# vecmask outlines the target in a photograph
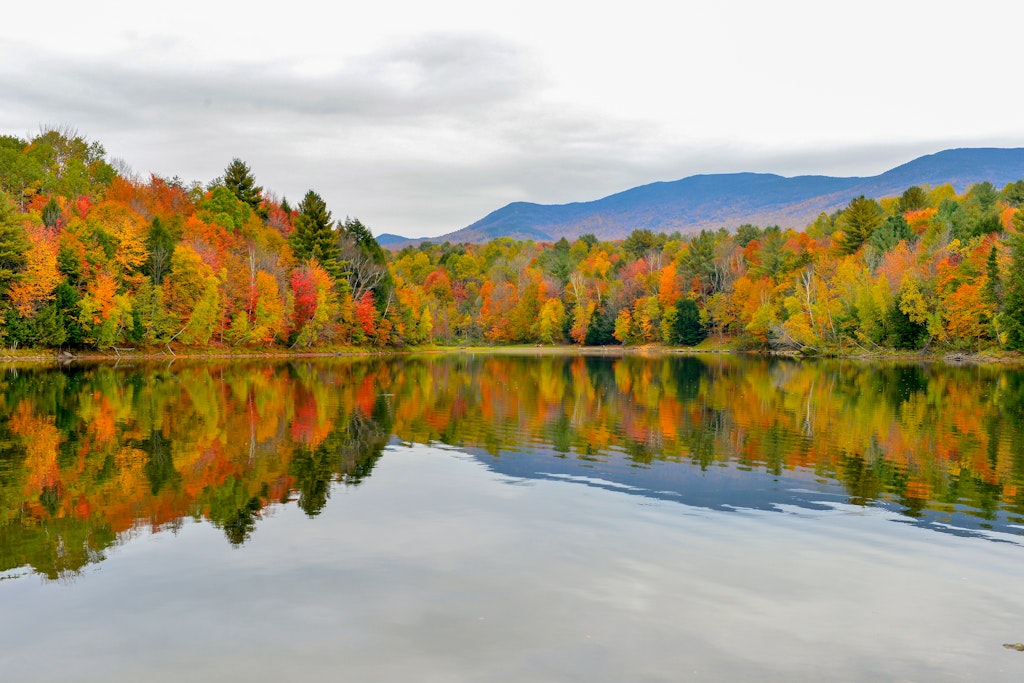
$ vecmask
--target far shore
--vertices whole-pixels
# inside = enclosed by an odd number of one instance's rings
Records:
[[[118,349],[110,351],[86,351],[74,353],[68,351],[0,349],[0,365],[28,364],[113,363],[128,361],[256,360],[273,360],[344,358],[457,354],[594,356],[670,356],[740,355],[815,360],[827,358],[845,360],[903,362],[937,362],[957,365],[972,364],[1024,365],[1024,355],[999,350],[976,353],[947,351],[935,352],[901,352],[889,350],[807,355],[796,352],[738,349],[729,344],[706,341],[697,347],[669,347],[658,344],[635,346],[505,345],[428,346],[381,349],[358,347],[344,347],[318,350],[264,349],[231,350],[215,347],[181,349],[170,352],[165,348],[133,349]]]

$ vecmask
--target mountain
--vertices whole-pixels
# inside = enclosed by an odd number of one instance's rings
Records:
[[[822,212],[832,212],[845,206],[858,194],[876,198],[899,195],[911,185],[939,185],[950,182],[961,192],[969,185],[988,180],[998,188],[1024,177],[1024,148],[961,148],[926,155],[873,177],[784,176],[756,173],[696,175],[670,182],[654,182],[593,201],[556,205],[515,202],[493,212],[465,228],[431,239],[436,242],[485,242],[502,236],[546,242],[591,233],[604,240],[623,239],[636,229],[669,232],[695,233],[702,229],[735,228],[745,223],[803,229]],[[390,249],[423,240],[389,241]]]
[[[375,238],[379,245],[386,248],[391,245],[410,241],[410,239],[402,236],[390,233],[382,233],[382,234],[375,236]]]

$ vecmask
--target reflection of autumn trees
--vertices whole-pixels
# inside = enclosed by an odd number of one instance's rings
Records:
[[[278,366],[231,364],[187,367],[177,371],[149,368],[122,370],[104,366],[72,371],[23,371],[7,373],[0,388],[0,570],[28,564],[52,579],[100,558],[120,535],[141,526],[156,529],[177,526],[184,517],[204,518],[223,528],[230,542],[242,543],[252,531],[265,506],[297,497],[301,508],[313,516],[324,506],[332,480],[355,484],[368,474],[391,433],[387,404],[379,401],[360,402],[361,383],[350,381],[370,371],[362,365],[341,373],[299,364]]]
[[[843,482],[855,503],[894,497],[912,514],[926,507],[946,511],[961,503],[990,518],[1001,508],[1024,515],[1024,500],[1020,488],[1024,474],[1024,437],[1019,426],[1024,405],[1024,379],[1019,372],[985,368],[788,361],[721,357],[708,361],[691,357],[649,358],[453,356],[438,362],[406,362],[395,378],[395,430],[402,440],[482,446],[492,452],[521,449],[538,443],[578,458],[615,457],[619,452],[640,465],[656,460],[692,463],[706,468],[725,463],[777,473],[798,469]]]
[[[269,364],[251,362],[123,369],[101,366],[72,370],[9,370],[0,380],[0,570],[27,565],[54,578],[102,558],[106,549],[131,530],[174,528],[186,517],[210,520],[236,545],[247,540],[267,506],[293,501],[310,517],[322,511],[336,482],[355,485],[368,475],[392,434],[405,442],[435,442],[484,448],[493,454],[537,447],[568,459],[624,459],[639,467],[660,460],[707,468],[722,466],[780,474],[797,470],[842,482],[856,504],[883,498],[900,502],[909,514],[965,508],[984,518],[1024,516],[1024,373],[987,368],[786,361],[754,358],[510,356],[464,354],[426,358]]]

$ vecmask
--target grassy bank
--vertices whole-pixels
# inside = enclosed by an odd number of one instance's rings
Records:
[[[1024,355],[996,349],[973,353],[946,351],[901,351],[886,349],[872,350],[860,349],[811,355],[794,352],[741,348],[735,341],[706,339],[695,347],[671,347],[660,344],[632,346],[593,346],[528,344],[514,345],[427,345],[411,347],[379,349],[349,346],[308,349],[269,348],[191,347],[172,349],[167,347],[97,350],[6,349],[0,350],[0,364],[25,363],[113,362],[129,360],[222,359],[271,359],[357,357],[448,354],[453,353],[508,355],[556,355],[653,356],[668,355],[745,354],[784,357],[797,359],[828,358],[914,362],[980,363],[1024,365]]]

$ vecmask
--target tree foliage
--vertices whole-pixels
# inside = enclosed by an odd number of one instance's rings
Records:
[[[340,278],[344,265],[341,261],[341,252],[331,213],[327,208],[326,202],[315,191],[309,190],[297,208],[298,214],[294,220],[294,229],[289,240],[296,257],[299,261],[314,260],[329,274],[336,279]]]
[[[850,202],[841,215],[838,222],[842,235],[836,241],[837,250],[840,255],[852,254],[860,248],[884,222],[886,215],[884,210],[876,200],[865,197],[861,195]]]
[[[485,244],[421,243],[394,253],[384,250],[358,217],[335,222],[323,198],[311,189],[295,209],[258,186],[247,164],[235,158],[218,180],[207,185],[157,177],[118,176],[106,162],[102,148],[71,131],[45,131],[30,140],[0,136],[0,230],[0,335],[7,346],[142,347],[173,351],[176,346],[290,346],[296,348],[480,343],[693,344],[708,334],[742,348],[779,348],[828,353],[894,348],[953,350],[1019,347],[1024,336],[1022,265],[1017,235],[1024,232],[1024,181],[997,188],[980,182],[961,195],[950,184],[930,189],[911,187],[896,198],[855,198],[842,211],[821,215],[805,229],[749,225],[684,235],[635,230],[623,241],[603,242],[592,234],[547,243],[500,238]]]
[[[254,177],[248,165],[239,158],[235,158],[226,168],[223,177],[223,182],[226,188],[240,201],[255,211],[259,209],[262,198],[263,187],[257,186]]]

